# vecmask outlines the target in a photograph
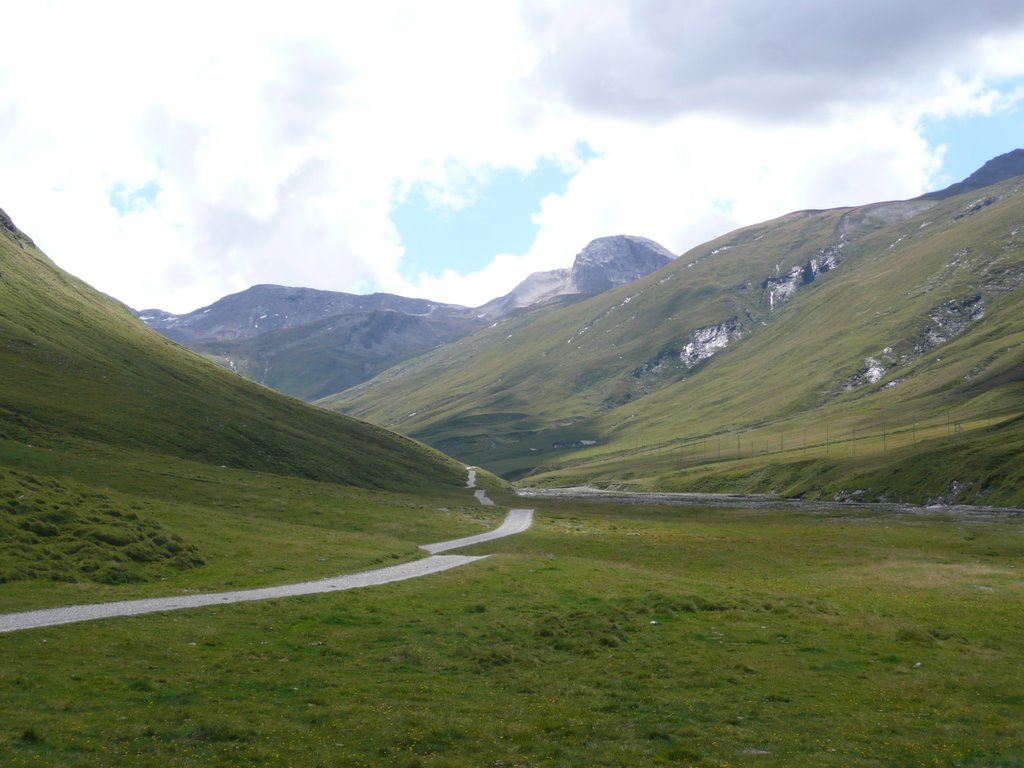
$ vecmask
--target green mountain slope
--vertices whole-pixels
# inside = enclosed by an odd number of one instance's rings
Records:
[[[940,201],[923,199],[825,211],[804,211],[730,233],[683,255],[666,268],[632,285],[541,316],[502,323],[322,402],[418,437],[460,457],[533,483],[599,482],[668,489],[767,490],[794,494],[929,499],[988,499],[995,503],[1019,503],[1021,383],[1024,356],[1024,195],[1020,178]]]
[[[375,488],[407,488],[463,482],[459,468],[443,456],[376,427],[328,414],[250,383],[203,360],[142,326],[128,311],[55,266],[5,216],[0,233],[0,424],[3,439],[42,443],[67,439],[153,452],[215,464]]]

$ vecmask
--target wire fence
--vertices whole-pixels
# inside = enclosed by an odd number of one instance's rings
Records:
[[[681,466],[723,461],[733,461],[771,455],[787,455],[791,458],[847,458],[912,449],[924,442],[962,443],[972,433],[989,427],[1012,416],[1002,412],[997,417],[991,412],[959,414],[947,411],[940,414],[930,413],[925,416],[882,417],[875,421],[861,420],[854,423],[852,419],[832,422],[779,423],[757,427],[714,431],[708,433],[649,441],[642,439],[612,440],[604,445],[602,453],[608,457],[661,457]]]

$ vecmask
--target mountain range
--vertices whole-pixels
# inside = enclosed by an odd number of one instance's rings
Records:
[[[254,381],[303,399],[314,399],[348,388],[401,361],[446,342],[460,338],[485,325],[479,314],[467,308],[381,293],[364,296],[335,292],[260,284],[185,315],[175,315],[158,310],[146,310],[137,314],[143,322],[162,334]]]
[[[358,384],[399,363],[438,346],[460,339],[507,315],[529,311],[557,302],[569,303],[635,280],[666,265],[673,256],[668,250],[648,239],[621,235],[595,239],[577,255],[572,268],[533,274],[510,292],[475,309],[382,293],[364,295],[261,284],[221,299],[211,305],[180,316],[156,308],[135,313],[149,327],[245,377],[302,399],[314,400]]]
[[[684,254],[654,273],[582,301],[512,317],[391,369],[371,380],[321,401],[323,405],[402,431],[458,457],[534,484],[595,483],[664,489],[769,491],[826,498],[897,498],[916,501],[1004,499],[1018,495],[1024,391],[1024,183],[1019,150],[994,159],[962,183],[916,199],[834,209],[801,211],[725,234]]]
[[[461,465],[391,431],[396,430],[448,454],[532,486],[581,484],[679,491],[748,491],[812,498],[1020,504],[1024,496],[1024,182],[1021,149],[992,160],[961,183],[916,199],[793,213],[725,234],[676,258],[648,240],[625,236],[598,239],[578,254],[573,270],[536,274],[505,296],[473,309],[381,294],[369,297],[260,285],[183,317],[152,310],[137,313],[164,333],[260,381],[313,398],[342,385],[310,407],[217,367],[146,328],[132,312],[59,269],[0,211],[0,358],[5,374],[0,405],[0,449],[25,461],[39,445],[57,457],[135,457],[203,463],[378,489],[458,486]],[[366,352],[340,349],[339,339]]]

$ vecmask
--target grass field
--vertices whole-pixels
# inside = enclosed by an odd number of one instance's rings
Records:
[[[543,501],[531,532],[466,551],[497,555],[456,571],[368,590],[35,630],[0,636],[0,746],[10,765],[575,766],[693,765],[710,766],[1012,766],[1024,763],[1024,679],[1019,674],[1024,645],[1024,520],[1010,516],[963,520],[947,516],[653,508]],[[453,507],[412,531],[390,529],[387,515],[373,533],[376,553],[407,555],[409,538],[427,536],[448,525],[452,534],[487,523]],[[279,558],[288,563],[306,546],[346,567],[357,564],[344,554],[353,534],[343,522],[316,522],[328,499],[311,499],[303,520],[329,535]],[[24,581],[13,605],[52,601],[55,587]],[[267,574],[238,568],[230,578],[237,584],[267,581]],[[257,562],[274,548],[269,542],[240,542]],[[171,575],[162,584],[175,589],[197,577]],[[106,585],[104,599],[138,589]]]

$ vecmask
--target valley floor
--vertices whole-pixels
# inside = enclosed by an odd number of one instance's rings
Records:
[[[436,554],[520,533],[530,528],[533,510],[513,509],[499,528],[488,533],[420,546],[432,555],[423,559],[388,567],[307,582],[256,589],[61,607],[0,615],[0,633],[116,617],[135,616],[151,613],[325,593],[380,585],[434,574],[474,562],[487,556],[445,556]],[[477,490],[474,495],[483,505],[494,505],[483,490]],[[468,488],[475,486],[475,471],[469,470]]]
[[[1020,728],[1024,691],[1018,668],[1024,651],[1024,518],[1016,514],[948,514],[942,511],[766,505],[759,508],[633,504],[583,499],[536,498],[537,512],[529,534],[500,539],[476,565],[365,590],[224,606],[0,634],[0,748],[12,766],[383,766],[430,768],[490,765],[571,768],[636,765],[753,766],[1007,768],[1024,762]],[[498,505],[513,500],[492,491]]]

